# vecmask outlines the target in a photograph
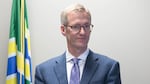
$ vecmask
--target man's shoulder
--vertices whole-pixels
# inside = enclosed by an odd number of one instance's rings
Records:
[[[97,53],[92,51],[93,56],[98,59],[99,62],[102,63],[118,63],[118,61],[113,58],[112,58],[109,56]]]
[[[36,67],[45,68],[54,66],[56,63],[57,62],[63,59],[64,55],[64,54],[57,56],[49,59],[37,65]]]

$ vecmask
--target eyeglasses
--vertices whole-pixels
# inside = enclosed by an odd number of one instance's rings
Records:
[[[77,33],[82,29],[80,28],[84,28],[85,33],[86,32],[90,32],[94,26],[95,25],[90,24],[86,24],[84,25],[71,25],[73,26],[69,25],[66,25],[66,26],[71,28],[72,30],[73,31]]]

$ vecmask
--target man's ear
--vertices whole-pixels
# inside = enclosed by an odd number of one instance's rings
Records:
[[[62,35],[66,36],[66,29],[64,25],[61,25],[61,31]]]

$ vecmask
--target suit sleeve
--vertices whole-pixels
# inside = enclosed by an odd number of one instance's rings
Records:
[[[44,80],[41,78],[43,78],[40,70],[39,67],[36,67],[35,76],[35,80],[34,84],[44,84]]]
[[[120,70],[119,63],[117,62],[115,62],[112,66],[107,76],[106,84],[121,84]]]

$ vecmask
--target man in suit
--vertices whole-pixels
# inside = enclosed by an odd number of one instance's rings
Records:
[[[66,52],[59,56],[51,59],[41,64],[36,67],[35,78],[35,84],[121,84],[120,72],[119,63],[116,61],[106,56],[95,53],[91,50],[88,47],[88,43],[89,39],[93,26],[91,23],[91,15],[88,9],[83,6],[84,5],[79,4],[75,4],[66,8],[61,14],[61,27],[60,27],[62,35],[66,37],[67,44],[67,48]],[[74,59],[78,60],[76,61],[78,62],[74,63]]]

